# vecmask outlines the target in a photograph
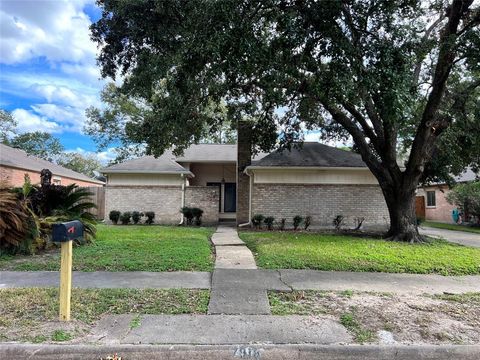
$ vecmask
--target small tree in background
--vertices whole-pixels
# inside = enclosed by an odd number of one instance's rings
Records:
[[[455,205],[462,211],[464,215],[464,219],[468,221],[472,217],[476,218],[476,222],[480,224],[480,180],[475,182],[465,183],[456,185],[447,195],[447,201],[451,204]]]

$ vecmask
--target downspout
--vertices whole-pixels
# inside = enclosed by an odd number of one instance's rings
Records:
[[[252,210],[252,200],[253,180],[253,172],[251,175],[248,170],[249,169],[245,169],[245,174],[249,176],[249,202],[248,219],[249,219],[247,223],[239,224],[238,227],[242,227],[251,226]]]
[[[181,174],[182,183],[181,188],[181,210],[184,206],[185,208],[185,195],[186,185],[185,187],[186,182],[186,178],[185,174]],[[183,225],[184,223],[184,218],[183,214],[181,214],[181,218],[179,224],[177,225]]]

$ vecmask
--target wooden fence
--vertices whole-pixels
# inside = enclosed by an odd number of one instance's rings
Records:
[[[103,220],[105,216],[105,187],[101,186],[97,186],[99,187],[86,187],[86,189],[92,193],[92,196],[90,197],[90,201],[94,203],[97,207],[96,209],[92,209],[91,212],[93,214],[100,220]]]

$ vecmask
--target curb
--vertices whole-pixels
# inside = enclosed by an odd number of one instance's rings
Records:
[[[227,345],[133,345],[51,345],[15,344],[0,344],[0,359],[5,360],[31,359],[46,360],[74,360],[78,359],[85,360],[89,359],[96,360],[117,354],[124,360],[166,359],[171,360],[200,360],[207,359],[212,360],[229,359],[234,360],[243,359],[266,360],[277,359],[300,360],[365,360],[369,359],[384,360],[410,360],[414,359],[427,360],[459,359],[464,360],[476,360],[480,358],[480,345],[402,345],[388,346],[366,345],[343,345],[323,346],[306,344],[302,345],[247,345],[243,346]]]

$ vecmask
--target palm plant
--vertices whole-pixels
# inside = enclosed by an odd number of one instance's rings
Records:
[[[21,247],[28,235],[29,231],[28,221],[29,213],[24,203],[18,199],[16,194],[5,188],[1,188],[0,191],[0,249],[8,251]]]
[[[58,201],[58,205],[45,220],[50,224],[60,221],[66,221],[79,220],[84,225],[84,239],[88,241],[95,237],[97,221],[95,215],[88,211],[96,207],[97,206],[88,199],[93,194],[84,188],[80,188],[75,183],[64,187],[63,191],[60,192],[61,199]]]

